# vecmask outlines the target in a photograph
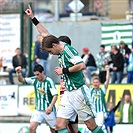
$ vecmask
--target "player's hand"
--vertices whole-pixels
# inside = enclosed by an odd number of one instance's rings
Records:
[[[113,67],[113,70],[116,71],[117,69],[117,67]]]
[[[28,16],[32,19],[34,18],[34,16],[30,5],[27,6],[29,7],[25,12],[27,15]]]
[[[111,70],[110,69],[109,65],[105,65],[106,72],[107,71]]]
[[[62,72],[62,68],[60,67],[56,67],[54,71],[57,75],[59,75],[64,74]]]
[[[19,73],[19,72],[23,71],[22,70],[21,66],[19,66],[15,68],[15,71]]]
[[[49,106],[46,110],[45,109],[46,114],[50,114],[52,111],[52,107]]]

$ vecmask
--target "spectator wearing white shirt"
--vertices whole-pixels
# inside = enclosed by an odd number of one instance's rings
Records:
[[[126,124],[133,123],[133,104],[131,102],[131,96],[129,94],[125,94],[124,99],[124,104],[121,104],[120,109],[120,118],[119,123],[125,123]]]

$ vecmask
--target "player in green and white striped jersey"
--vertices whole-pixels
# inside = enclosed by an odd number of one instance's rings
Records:
[[[102,127],[104,123],[104,116],[106,113],[106,107],[105,96],[106,92],[109,82],[110,73],[110,69],[108,65],[105,66],[106,74],[106,80],[103,86],[102,87],[101,89],[100,86],[100,79],[96,77],[96,78],[93,79],[93,87],[89,86],[91,87],[89,87],[91,91],[91,96],[93,101],[93,105],[94,104],[97,115],[96,118],[96,122],[98,126]]]
[[[55,85],[53,81],[50,77],[46,77],[44,74],[44,68],[40,65],[36,65],[34,68],[34,77],[23,78],[20,72],[21,72],[21,67],[17,67],[16,70],[16,71],[18,75],[18,80],[23,83],[30,84],[32,84],[34,86],[36,101],[35,109],[32,115],[30,122],[30,133],[35,133],[37,126],[43,122],[44,121],[49,125],[51,132],[51,133],[55,133],[55,130],[56,116],[55,101],[56,103],[58,93],[56,89]]]
[[[50,34],[45,27],[42,26],[39,22],[34,16],[31,8],[29,5],[29,7],[25,12],[31,19],[33,23],[36,27],[39,32],[43,37],[42,44],[42,50],[45,50],[51,54],[60,56],[58,57],[58,61],[62,64],[53,71],[58,75],[63,75],[64,83],[65,81],[66,90],[61,100],[60,105],[57,112],[56,126],[56,130],[58,130],[58,133],[68,133],[67,126],[69,120],[74,121],[77,115],[78,114],[82,120],[83,120],[86,125],[92,132],[93,133],[103,133],[102,129],[96,125],[94,118],[95,117],[94,113],[95,111],[91,100],[90,91],[88,91],[88,87],[85,84],[84,78],[82,70],[85,69],[85,65],[83,61],[76,50],[72,47],[68,45],[65,45],[59,42],[58,38]]]

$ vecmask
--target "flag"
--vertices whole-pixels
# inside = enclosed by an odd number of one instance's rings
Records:
[[[105,45],[106,46],[117,45],[121,42],[119,41],[123,41],[128,45],[132,45],[132,24],[131,22],[128,22],[124,23],[101,23],[101,32],[102,30],[101,39],[101,44]]]

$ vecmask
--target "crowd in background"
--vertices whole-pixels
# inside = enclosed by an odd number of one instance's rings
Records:
[[[111,79],[110,83],[113,84],[117,83],[118,84],[122,83],[122,81],[125,75],[127,78],[127,83],[133,83],[133,48],[130,49],[126,44],[125,42],[121,41],[119,45],[120,46],[114,45],[111,46],[111,51],[105,51],[105,46],[103,45],[100,46],[100,52],[94,57],[93,53],[91,53],[90,49],[86,47],[87,48],[83,48],[83,55],[80,57],[82,57],[84,62],[86,65],[86,72],[87,77],[90,81],[91,83],[91,77],[94,72],[99,76],[101,84],[102,83],[104,83],[106,78],[106,74],[105,65],[109,65],[110,67],[111,75]]]
[[[91,52],[90,49],[86,47],[82,49],[83,53],[81,57],[86,66],[86,68],[83,72],[85,76],[86,80],[86,85],[90,87],[89,85],[91,84],[95,87],[96,83],[94,82],[99,80],[99,86],[97,91],[95,95],[95,90],[91,90],[93,102],[95,103],[95,96],[98,91],[101,96],[101,101],[106,94],[106,90],[105,93],[103,90],[103,96],[101,95],[102,93],[100,86],[100,84],[103,84],[103,89],[105,86],[107,87],[106,83],[108,79],[108,78],[111,74],[111,78],[110,83],[113,84],[118,84],[122,83],[123,77],[125,74],[127,77],[127,83],[133,83],[133,48],[129,49],[125,42],[121,41],[119,45],[120,46],[114,45],[111,46],[111,51],[106,51],[104,45],[100,45],[100,50],[95,57]],[[104,100],[105,105],[105,109],[103,110],[102,111],[104,115],[106,112],[106,116],[103,116],[104,120],[104,124],[108,133],[112,133],[113,132],[113,128],[116,124],[115,119],[115,112],[118,108],[120,109],[120,113],[119,122],[120,123],[124,124],[133,123],[133,106],[131,102],[131,95],[128,93],[126,93],[123,98],[123,102],[120,98],[120,100],[115,107],[112,102],[108,103]],[[35,43],[33,43],[32,52],[33,55],[31,57],[33,56],[32,61],[32,69],[38,64],[39,64],[45,69],[44,73],[47,77],[47,72],[49,68],[48,62],[49,54],[48,52],[40,50],[41,44],[41,37],[39,34]],[[10,84],[14,84],[13,75],[11,74],[16,73],[15,68],[19,66],[21,66],[22,70],[21,71],[24,78],[26,77],[27,65],[26,57],[22,54],[21,55],[21,50],[20,48],[16,48],[15,53],[17,53],[13,56],[12,61],[13,68],[12,68],[8,70],[9,74],[9,78]],[[97,74],[99,78],[92,78],[93,72]],[[101,111],[97,111],[97,115],[100,114],[100,120],[101,118]],[[35,76],[33,72],[31,76]],[[105,67],[109,66],[109,69]],[[124,70],[126,70],[126,73],[124,73]],[[110,73],[108,73],[108,69]],[[106,106],[107,103],[107,108]]]
[[[106,78],[106,74],[105,65],[109,65],[110,66],[111,78],[110,83],[113,84],[117,83],[118,84],[122,83],[124,78],[126,77],[126,82],[124,82],[125,83],[133,83],[133,47],[129,48],[124,41],[122,41],[118,44],[120,45],[114,45],[110,46],[111,51],[107,51],[104,49],[106,49],[105,45],[100,45],[99,49],[99,53],[96,53],[98,54],[94,56],[90,49],[87,47],[83,48],[82,51],[83,52],[81,56],[86,66],[86,70],[84,70],[84,74],[88,83],[92,83],[91,82],[93,75],[98,75],[102,84],[104,83]],[[39,64],[43,66],[45,70],[45,74],[47,75],[50,68],[50,64],[49,60],[48,60],[50,56],[48,52],[39,50],[41,46],[40,39],[41,41],[41,36],[39,35],[37,35],[36,41],[32,43],[31,52],[31,67],[32,71],[34,67],[36,64]],[[26,56],[21,53],[21,49],[16,47],[15,54],[12,59],[12,64],[13,68],[9,68],[7,71],[9,72],[9,82],[10,84],[14,84],[13,75],[14,72],[15,74],[15,67],[20,66],[24,69],[23,70],[22,73],[24,77],[26,77],[28,69],[27,67],[28,67],[27,63]],[[35,74],[31,73],[31,77],[32,76]],[[2,58],[1,60],[1,66],[2,64]]]

